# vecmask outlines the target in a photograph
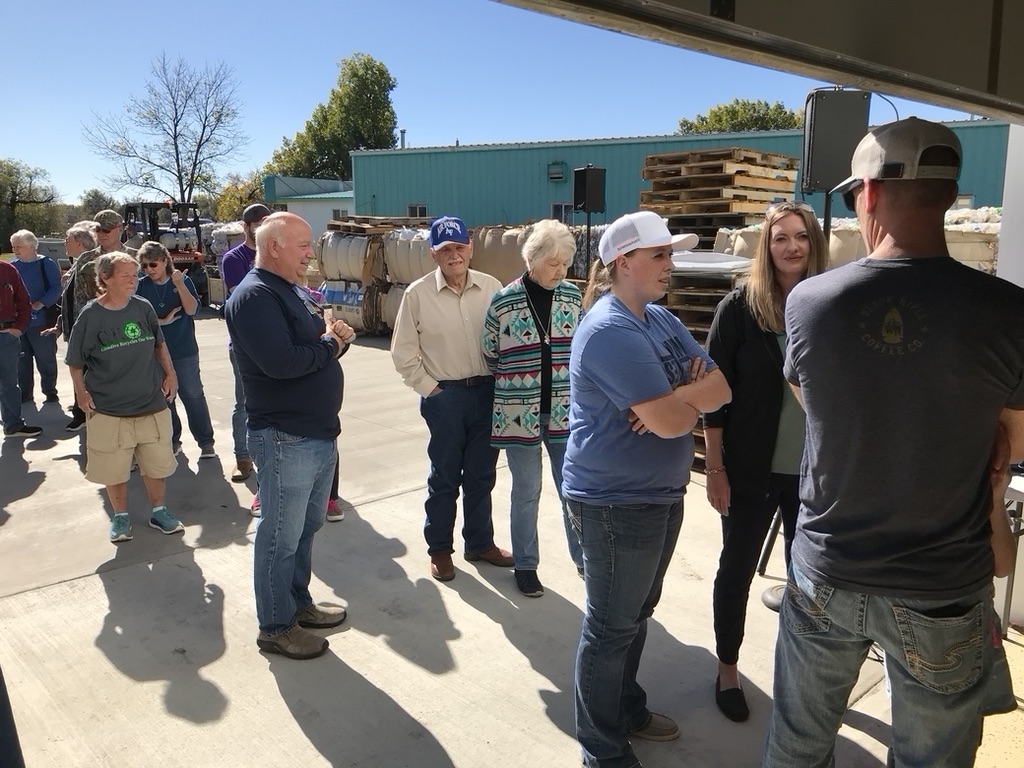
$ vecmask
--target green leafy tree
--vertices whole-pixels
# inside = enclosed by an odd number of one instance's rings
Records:
[[[63,222],[62,207],[57,201],[57,191],[49,181],[48,172],[41,168],[31,167],[21,161],[0,158],[0,250],[5,252],[10,250],[10,234],[20,229],[29,229],[41,237],[59,230]]]
[[[251,204],[264,202],[262,179],[263,175],[258,171],[254,171],[246,177],[240,174],[230,174],[226,183],[216,200],[215,212],[217,221],[231,221],[239,219],[245,207]]]
[[[121,206],[120,202],[114,197],[106,192],[96,188],[92,188],[84,191],[80,197],[81,203],[79,207],[82,219],[90,218],[98,212],[105,209],[120,210]]]
[[[121,112],[106,116],[94,115],[93,123],[85,128],[84,137],[93,152],[113,163],[116,170],[107,180],[111,186],[156,193],[159,198],[169,198],[181,202],[192,202],[197,191],[216,191],[218,168],[237,155],[250,139],[241,131],[241,106],[232,69],[223,63],[197,69],[182,58],[173,63],[163,54],[152,64],[151,75],[141,96],[131,96]]]
[[[697,114],[693,119],[681,118],[676,134],[697,134],[727,132],[763,131],[800,128],[803,124],[802,110],[795,111],[788,109],[779,100],[770,104],[764,100],[738,99],[711,107],[706,114]]]
[[[382,149],[395,147],[397,121],[390,93],[398,85],[384,64],[365,53],[357,53],[340,61],[337,85],[331,90],[326,103],[317,104],[302,130],[291,139],[286,137],[265,168],[268,173],[302,177],[351,179],[351,151],[362,149]]]

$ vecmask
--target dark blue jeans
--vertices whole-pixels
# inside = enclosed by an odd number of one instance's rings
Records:
[[[491,493],[495,483],[498,451],[490,446],[493,393],[493,380],[474,386],[445,384],[439,393],[421,399],[420,410],[430,433],[427,450],[430,466],[427,481],[426,517],[424,532],[429,554],[453,552],[454,530],[459,492],[463,493],[463,535],[466,552],[480,552],[494,546]]]
[[[577,652],[575,674],[576,730],[586,768],[633,768],[640,765],[628,740],[627,732],[644,726],[650,718],[645,692],[636,678],[647,635],[647,623],[661,597],[663,580],[673,555],[682,522],[682,499],[677,503],[596,506],[568,500],[569,515],[582,543],[585,570],[586,608]]]
[[[0,330],[0,420],[5,431],[10,432],[23,426],[21,395],[18,379],[19,357],[21,353],[21,345],[20,338]]]
[[[40,335],[41,327],[27,329],[21,336],[21,356],[19,362],[19,384],[23,398],[32,399],[34,395],[34,382],[33,359],[40,375],[40,388],[44,396],[57,396],[57,367],[56,356],[57,344],[55,335]]]

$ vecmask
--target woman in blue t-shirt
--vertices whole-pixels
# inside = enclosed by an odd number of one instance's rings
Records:
[[[151,303],[157,315],[178,380],[178,398],[184,407],[190,430],[200,449],[200,459],[216,459],[213,428],[200,373],[199,351],[193,318],[200,308],[199,295],[190,278],[174,267],[167,249],[158,242],[148,241],[139,248],[138,255],[144,276],[139,282],[137,293]],[[174,400],[170,404],[172,420],[172,446],[176,455],[180,452],[182,427]]]
[[[715,410],[730,399],[729,384],[679,320],[665,308],[652,304],[667,292],[673,246],[693,247],[695,235],[672,236],[660,216],[646,211],[626,215],[613,222],[603,234],[584,300],[585,313],[571,344],[569,437],[563,469],[563,492],[583,547],[586,608],[576,660],[576,728],[585,766],[632,763],[631,737],[662,741],[678,738],[679,729],[670,718],[650,712],[636,676],[647,633],[647,622],[660,598],[662,582],[673,553],[682,518],[682,499],[693,458],[692,429],[702,411]]]

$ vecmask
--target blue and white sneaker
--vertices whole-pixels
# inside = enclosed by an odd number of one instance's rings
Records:
[[[109,537],[111,542],[129,541],[133,538],[132,529],[128,513],[118,513],[113,515],[109,531]]]
[[[164,505],[154,510],[149,522],[150,527],[160,530],[163,534],[172,534],[184,531],[184,525],[176,518],[170,514]]]

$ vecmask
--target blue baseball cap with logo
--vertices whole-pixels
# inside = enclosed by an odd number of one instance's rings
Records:
[[[464,223],[460,218],[452,216],[443,216],[436,219],[431,223],[429,234],[429,247],[434,250],[438,249],[449,243],[466,244],[470,243],[468,231]]]

